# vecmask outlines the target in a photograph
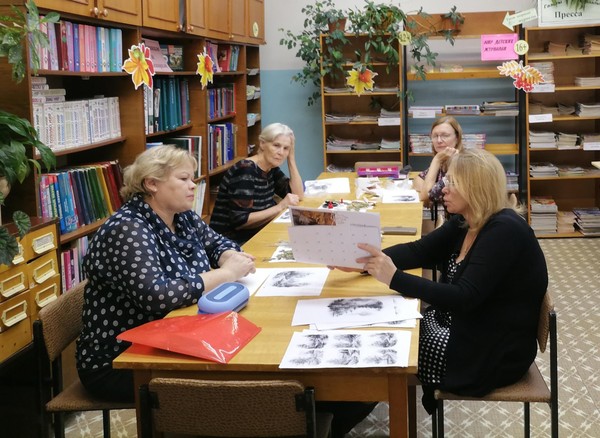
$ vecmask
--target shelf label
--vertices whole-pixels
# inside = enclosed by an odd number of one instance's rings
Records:
[[[594,2],[588,1],[585,5],[585,9],[574,9],[570,3],[565,1],[560,1],[553,5],[553,0],[538,0],[538,6],[539,26],[566,26],[575,25],[573,26],[592,24],[597,24],[600,19],[600,4],[594,0]]]
[[[518,25],[531,20],[537,18],[537,12],[536,8],[532,8],[527,10],[521,11],[511,15],[507,12],[505,17],[502,24],[512,30],[514,26]]]
[[[583,150],[592,151],[600,151],[600,142],[585,142],[584,140],[583,146]]]
[[[555,84],[553,83],[542,83],[538,84],[535,84],[532,89],[531,93],[554,93],[555,91]]]
[[[412,112],[413,118],[435,118],[436,114],[435,110],[415,110]]]
[[[529,115],[529,123],[541,123],[552,122],[553,118],[552,114],[532,114],[534,115]]]
[[[481,61],[500,60],[514,60],[519,59],[514,47],[518,39],[518,34],[514,33],[512,34],[493,34],[481,35]]]
[[[399,126],[401,125],[401,121],[399,117],[381,117],[379,118],[378,119],[378,126]]]

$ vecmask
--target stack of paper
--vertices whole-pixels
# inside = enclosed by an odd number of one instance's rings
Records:
[[[539,131],[529,130],[529,139],[530,143],[529,145],[531,149],[550,148],[556,148],[556,137],[554,132],[544,131]]]
[[[581,149],[581,142],[579,136],[576,134],[571,134],[559,132],[557,134],[557,142],[556,144],[558,149]]]
[[[531,227],[536,234],[556,233],[558,226],[558,219],[557,215],[558,211],[558,206],[552,198],[539,196],[537,197],[532,197],[530,202],[531,212]]]
[[[535,162],[530,164],[530,175],[532,178],[539,177],[547,177],[558,176],[558,167],[552,163],[548,162]]]
[[[585,104],[578,102],[576,104],[576,114],[582,117],[596,117],[600,116],[600,103]]]

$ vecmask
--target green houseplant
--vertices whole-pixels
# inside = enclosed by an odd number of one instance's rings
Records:
[[[331,71],[340,70],[344,61],[341,49],[348,41],[344,33],[344,27],[340,24],[347,16],[343,10],[336,8],[333,0],[318,0],[300,9],[305,16],[302,32],[296,33],[282,28],[278,30],[285,33],[279,43],[291,50],[296,50],[296,56],[304,61],[303,69],[293,76],[292,80],[299,83],[303,86],[311,85],[319,88],[321,76]],[[320,35],[325,33],[326,43],[328,49],[325,54],[321,54]],[[313,105],[320,96],[320,91],[315,91],[308,99],[308,106]],[[325,69],[323,72],[321,61],[323,55]]]
[[[57,12],[50,12],[41,19],[38,9],[33,0],[29,0],[26,4],[26,11],[15,6],[11,6],[12,15],[0,15],[0,56],[7,57],[8,61],[12,66],[12,77],[14,81],[18,83],[22,81],[26,75],[27,57],[24,41],[28,37],[33,50],[29,50],[29,64],[33,73],[36,74],[40,67],[39,48],[44,47],[49,47],[48,36],[41,30],[40,23],[57,23],[60,17]]]
[[[336,9],[333,0],[317,1],[301,10],[305,14],[304,29],[296,35],[289,30],[279,29],[285,33],[279,43],[291,49],[297,49],[296,56],[306,62],[302,70],[291,78],[302,85],[311,84],[318,88],[323,75],[341,76],[345,74],[345,68],[350,62],[355,70],[363,72],[370,68],[372,62],[382,60],[387,63],[388,69],[398,65],[400,55],[398,48],[402,38],[410,35],[410,56],[413,61],[417,76],[422,79],[426,78],[425,65],[435,65],[437,54],[431,50],[427,42],[430,36],[438,35],[439,23],[434,23],[432,17],[421,9],[409,15],[396,5],[366,0],[364,6],[343,11]],[[364,47],[357,49],[352,60],[345,59],[343,52],[344,46],[350,42],[342,30],[336,30],[324,35],[325,52],[321,54],[320,38],[321,34],[327,32],[327,25],[332,16],[347,16],[350,23],[348,33],[367,36]],[[446,15],[457,20],[465,21],[455,7]],[[309,98],[308,104],[312,106],[321,95],[318,89]],[[453,45],[454,37],[452,32],[444,32],[445,39]]]
[[[23,182],[33,168],[40,172],[42,166],[35,155],[38,155],[45,168],[50,169],[56,165],[56,157],[47,145],[42,143],[37,132],[28,120],[15,114],[0,110],[0,188],[0,206],[4,205],[5,198],[12,185]],[[31,71],[37,71],[39,64],[38,48],[49,44],[46,36],[39,29],[40,20],[54,22],[58,20],[58,14],[52,13],[41,19],[34,1],[30,0],[26,5],[27,13],[12,5],[13,16],[0,16],[0,56],[6,57],[8,62],[12,65],[12,79],[18,83],[22,81],[27,73],[28,57]],[[4,226],[0,226],[0,264],[10,264],[18,251],[16,237]],[[31,226],[30,218],[23,211],[14,211],[12,218],[20,237],[28,232]],[[27,57],[26,44],[28,38],[32,47],[31,56]]]

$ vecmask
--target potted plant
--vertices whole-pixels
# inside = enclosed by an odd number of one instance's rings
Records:
[[[347,17],[343,10],[336,8],[333,0],[318,0],[300,9],[305,16],[302,32],[296,33],[282,28],[278,30],[285,33],[279,44],[291,49],[297,49],[296,56],[305,62],[303,69],[292,77],[292,81],[299,82],[302,86],[309,85],[320,88],[320,77],[332,71],[342,71],[342,66],[344,62],[341,46],[349,43],[344,33],[345,21],[342,26],[341,20]],[[320,90],[315,90],[308,99],[308,106],[313,105],[320,96]],[[322,55],[320,40],[321,34],[325,35],[327,49],[326,53]],[[333,30],[329,31],[330,24]]]
[[[0,193],[0,205],[4,205],[5,198],[12,185],[16,183],[22,183],[29,174],[32,168],[41,171],[41,164],[33,157],[37,152],[45,168],[50,169],[56,165],[56,158],[50,148],[41,142],[37,132],[28,120],[4,111],[0,111],[0,181],[5,190]],[[18,248],[15,236],[10,233],[5,226],[0,226],[0,264],[10,264],[17,252]],[[29,231],[31,224],[29,216],[21,211],[15,211],[12,218],[18,232],[21,237]]]
[[[461,13],[456,11],[457,7],[453,6],[449,12],[441,15],[441,20],[438,32],[446,36],[446,39],[453,37],[459,33],[462,25],[464,24],[465,18]]]
[[[363,75],[371,66],[374,61],[385,61],[388,69],[398,66],[400,57],[399,48],[400,38],[408,32],[411,37],[409,53],[414,62],[417,78],[426,79],[425,65],[435,65],[437,53],[431,51],[427,42],[429,37],[438,34],[435,24],[429,15],[421,9],[410,15],[405,13],[399,6],[366,0],[363,7],[341,11],[335,8],[333,0],[317,1],[301,10],[306,15],[303,32],[297,34],[281,29],[286,34],[279,42],[291,49],[298,48],[296,56],[306,62],[302,71],[291,78],[302,85],[311,84],[319,88],[321,76],[328,75],[345,77],[345,69],[350,64],[359,75]],[[367,36],[364,47],[355,51],[353,59],[347,59],[344,55],[344,46],[350,42],[343,31],[337,30],[324,36],[325,53],[321,53],[320,36],[326,32],[330,17],[345,15],[350,22],[348,33]],[[447,15],[460,21],[462,15],[454,7]],[[320,96],[320,91],[316,90],[309,98],[309,105],[313,105]],[[449,42],[454,43],[453,34],[449,32],[444,34]]]
[[[55,166],[56,159],[51,149],[41,142],[37,132],[28,120],[17,115],[0,110],[0,206],[4,205],[5,199],[12,185],[23,182],[33,168],[41,172],[41,164],[36,158],[36,154],[48,170]],[[0,56],[5,56],[12,67],[12,77],[17,83],[22,81],[28,73],[27,64],[35,72],[40,66],[37,48],[49,46],[47,37],[40,29],[40,22],[52,23],[58,21],[58,14],[51,13],[40,19],[38,10],[34,2],[30,0],[26,5],[27,13],[12,5],[13,16],[0,16]],[[4,226],[0,226],[0,264],[10,264],[18,252],[16,237]],[[19,236],[23,236],[29,231],[31,224],[29,216],[21,211],[14,211],[12,218]],[[26,45],[27,37],[32,45],[30,56],[26,55]]]
[[[8,61],[12,66],[12,77],[14,81],[18,83],[22,81],[26,75],[27,57],[24,41],[28,37],[32,48],[29,52],[29,65],[33,73],[36,74],[40,67],[39,48],[49,48],[48,36],[41,30],[41,24],[46,23],[50,24],[58,22],[60,17],[58,13],[51,12],[40,18],[38,9],[33,0],[29,0],[26,4],[26,12],[18,7],[11,5],[12,16],[0,15],[0,57],[7,57]]]

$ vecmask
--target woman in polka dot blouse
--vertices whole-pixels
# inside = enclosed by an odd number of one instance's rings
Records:
[[[237,244],[215,232],[192,210],[195,184],[193,180],[197,162],[187,151],[171,146],[156,146],[140,154],[132,165],[125,169],[121,194],[127,202],[105,222],[92,239],[83,262],[83,270],[88,280],[85,291],[82,332],[77,344],[77,368],[82,382],[89,391],[97,396],[112,400],[134,400],[134,388],[131,370],[112,370],[112,361],[131,344],[115,339],[119,333],[153,320],[162,318],[172,310],[195,304],[204,291],[208,291],[224,282],[237,280],[255,271],[254,257],[242,252]]]
[[[537,353],[536,339],[540,307],[548,285],[548,275],[544,255],[532,230],[511,204],[507,196],[505,172],[499,160],[488,151],[468,149],[455,154],[451,159],[446,177],[443,200],[452,217],[441,226],[417,241],[393,246],[381,251],[370,245],[358,244],[372,255],[357,260],[369,274],[406,296],[419,298],[430,304],[425,312],[420,326],[418,376],[423,386],[425,408],[432,413],[435,408],[433,389],[439,388],[468,396],[482,396],[494,389],[516,382],[525,374]],[[410,268],[438,266],[442,272],[441,281],[435,282],[403,272]]]

